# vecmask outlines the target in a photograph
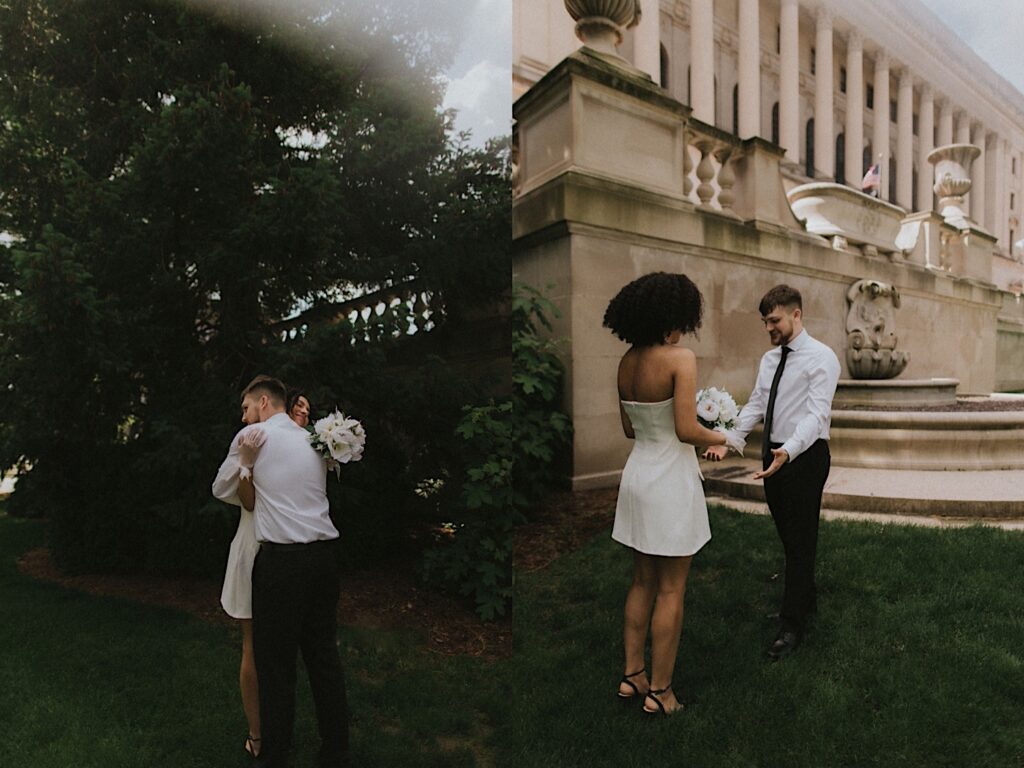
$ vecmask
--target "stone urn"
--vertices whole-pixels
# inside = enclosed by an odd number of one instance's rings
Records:
[[[622,43],[625,30],[638,24],[641,17],[640,0],[564,0],[565,7],[576,23],[575,31],[578,38],[589,48],[619,58],[616,48]]]
[[[931,151],[927,157],[928,161],[934,165],[934,190],[939,199],[939,212],[948,223],[959,228],[970,227],[969,217],[964,205],[964,196],[970,191],[972,184],[969,173],[971,165],[981,152],[980,147],[970,144],[951,144],[938,147]]]
[[[847,367],[853,379],[893,379],[904,370],[910,359],[909,352],[896,349],[898,340],[895,330],[895,311],[900,305],[899,294],[895,286],[867,279],[854,283],[847,292],[847,301],[849,306],[846,326],[847,334]]]

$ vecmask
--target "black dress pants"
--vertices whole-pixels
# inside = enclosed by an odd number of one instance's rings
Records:
[[[337,647],[337,605],[340,591],[337,552],[338,540],[306,544],[262,544],[253,567],[253,623],[255,660],[258,678],[261,725],[260,765],[282,768],[288,765],[294,721],[297,653],[301,651],[312,691],[321,742],[319,761],[320,768],[340,768],[348,765],[348,717],[344,678]]]
[[[764,487],[767,502],[785,553],[785,579],[783,603],[780,610],[781,630],[803,633],[808,615],[816,612],[815,559],[821,502],[824,486],[830,470],[830,455],[827,441],[819,439],[809,449],[781,467],[775,474],[764,479]],[[773,443],[772,448],[781,445]]]

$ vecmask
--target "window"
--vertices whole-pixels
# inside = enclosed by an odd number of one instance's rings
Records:
[[[894,201],[896,197],[896,186],[897,164],[894,157],[890,156],[889,163],[889,174],[888,183],[889,187],[888,200]]]
[[[665,47],[661,44],[660,49],[660,75],[661,87],[667,91],[669,88],[669,58]]]
[[[872,84],[868,84],[866,87],[866,105],[868,109],[874,109],[874,88]]]
[[[781,54],[781,26],[777,24],[776,35],[776,52]]]
[[[779,130],[779,102],[775,102],[772,108],[771,117],[771,141],[778,146],[780,141]]]
[[[736,136],[739,134],[738,125],[738,84],[734,86],[732,97],[733,127],[733,132]]]
[[[1010,194],[1010,209],[1012,212],[1015,208],[1015,195],[1012,191]]]
[[[1012,174],[1016,175],[1017,171],[1017,164],[1016,162],[1017,158],[1013,156],[1012,161]]]
[[[920,210],[918,206],[918,179],[919,177],[917,168],[915,167],[912,173],[912,193],[911,208],[914,212]]]
[[[867,144],[864,148],[862,162],[863,168],[861,172],[862,176],[866,173],[873,163],[872,160],[872,154],[871,145]]]
[[[814,178],[814,118],[810,118],[807,122],[806,127],[806,156],[805,175],[812,179]]]
[[[816,49],[813,47],[811,47],[810,52],[810,71],[812,75],[816,74]]]
[[[835,182],[843,185],[846,181],[845,170],[845,135],[841,133],[836,137],[835,148]]]
[[[918,135],[919,118],[918,114],[912,114],[912,132],[914,136]]]
[[[840,92],[845,93],[847,92],[847,72],[845,67],[840,67]]]
[[[897,122],[897,100],[890,100],[890,122]]]

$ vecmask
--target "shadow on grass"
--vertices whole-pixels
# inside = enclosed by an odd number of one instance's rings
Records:
[[[237,685],[240,638],[235,628],[208,624],[176,611],[90,595],[30,580],[16,571],[17,555],[42,543],[42,523],[0,516],[0,760],[0,766],[22,768],[138,768],[167,765],[196,768],[244,765],[243,741],[246,731]],[[412,633],[346,628],[339,635],[347,678],[355,765],[381,768],[446,766],[466,768],[494,764],[493,726],[503,710],[492,687],[494,665],[468,657],[445,657],[429,653]],[[299,673],[294,768],[314,767],[317,736],[308,686],[303,673]]]
[[[630,577],[631,557],[603,533],[581,549],[520,580],[516,601],[513,671],[518,693],[499,738],[502,747],[499,765],[521,767],[698,766],[702,768],[864,766],[1023,766],[1024,754],[1024,535],[987,528],[940,530],[841,522],[821,523],[818,562],[819,614],[805,642],[791,658],[773,666],[762,656],[777,627],[765,615],[778,609],[783,584],[769,577],[783,568],[781,549],[770,519],[718,508],[712,510],[713,541],[695,557],[687,595],[684,631],[673,684],[695,704],[674,718],[651,721],[613,697],[621,667],[622,605]]]

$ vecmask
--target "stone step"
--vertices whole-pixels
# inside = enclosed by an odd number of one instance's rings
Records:
[[[832,466],[822,502],[823,508],[860,512],[966,518],[1024,519],[1024,470],[980,471],[938,471],[870,469]],[[753,480],[752,475],[760,469],[760,462],[752,459],[731,457],[721,462],[701,462],[707,494],[764,502],[763,480]]]

